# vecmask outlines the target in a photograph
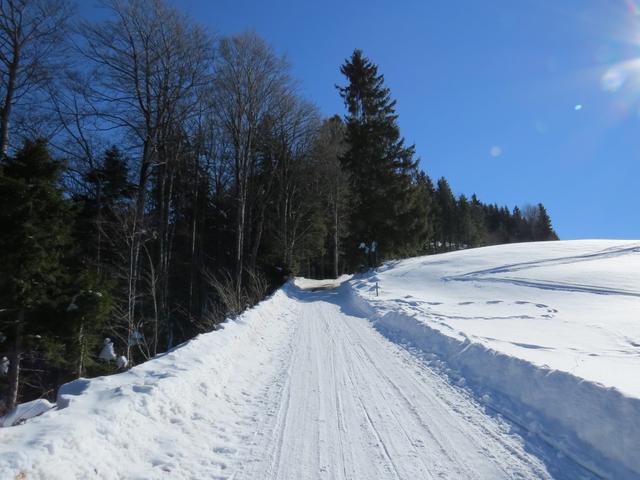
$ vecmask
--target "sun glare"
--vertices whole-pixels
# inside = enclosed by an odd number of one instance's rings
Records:
[[[612,102],[611,115],[619,121],[626,117],[631,113],[640,111],[640,0],[624,0],[627,16],[626,28],[622,28],[622,34],[617,40],[624,46],[625,53],[618,57],[617,61],[609,58],[609,63],[601,64],[599,74],[600,90],[609,95]]]
[[[608,68],[601,77],[601,85],[603,90],[609,92],[616,92],[622,89],[623,86],[627,85],[630,87],[640,87],[640,57],[637,58],[618,63]]]

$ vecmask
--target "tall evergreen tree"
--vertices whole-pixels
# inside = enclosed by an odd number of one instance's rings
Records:
[[[558,237],[552,226],[550,217],[542,203],[539,203],[537,207],[537,221],[535,237],[536,240],[557,240]]]
[[[352,199],[349,223],[349,236],[346,247],[353,261],[357,256],[357,250],[360,244],[370,245],[375,241],[381,254],[378,259],[415,253],[419,244],[419,239],[425,226],[424,206],[421,202],[415,179],[417,172],[417,162],[414,158],[414,146],[406,146],[400,135],[395,108],[395,101],[391,99],[390,91],[384,84],[384,76],[378,73],[378,67],[366,58],[360,50],[355,50],[350,58],[339,69],[349,83],[344,87],[338,87],[348,112],[345,118],[347,149],[340,159],[349,176]]]
[[[435,203],[435,189],[431,178],[421,170],[417,177],[417,183],[425,213],[425,228],[422,243],[421,253],[435,252],[437,248],[436,229],[437,217],[437,206]]]
[[[457,204],[456,233],[458,247],[467,248],[475,246],[477,241],[477,235],[471,212],[471,207],[469,202],[463,193],[459,198]]]
[[[446,250],[452,248],[456,234],[457,223],[456,214],[457,216],[456,201],[448,182],[443,176],[437,181],[436,197],[436,201],[438,209],[438,225],[437,229],[439,237],[440,248]]]
[[[100,164],[86,173],[84,179],[87,186],[86,191],[81,195],[77,195],[73,198],[80,206],[74,230],[74,240],[80,244],[81,253],[89,263],[93,264],[99,273],[105,266],[113,272],[113,267],[119,260],[119,255],[113,241],[114,232],[115,214],[133,199],[135,188],[128,178],[128,168],[126,159],[115,145],[106,150]]]
[[[135,188],[128,180],[128,168],[126,159],[115,145],[106,150],[99,163],[85,173],[83,180],[85,187],[83,193],[73,196],[75,218],[71,234],[73,243],[66,251],[64,263],[70,274],[69,282],[65,286],[66,294],[60,299],[65,325],[57,332],[65,345],[64,356],[57,359],[68,373],[76,377],[105,372],[104,366],[97,362],[95,354],[105,337],[114,335],[106,326],[113,308],[112,292],[122,290],[122,285],[118,285],[119,274],[122,267],[122,242],[120,238],[119,214],[132,201]]]
[[[9,383],[5,403],[7,408],[12,409],[17,402],[20,377],[20,364],[23,353],[29,349],[28,342],[45,327],[38,324],[42,319],[36,312],[47,304],[54,303],[65,276],[62,259],[70,239],[70,209],[59,185],[62,164],[50,158],[45,141],[25,142],[24,147],[13,157],[5,160],[0,178],[0,232],[0,300],[7,310],[3,312],[2,323],[8,328],[13,346],[10,353]]]
[[[479,246],[486,245],[488,240],[488,234],[484,209],[482,204],[474,193],[470,202],[471,215],[474,226],[474,230],[476,235],[474,246]]]

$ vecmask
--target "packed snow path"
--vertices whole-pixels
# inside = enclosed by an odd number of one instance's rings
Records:
[[[256,445],[247,456],[255,461],[242,465],[234,478],[303,479],[406,479],[455,478],[459,479],[550,478],[544,462],[524,450],[522,438],[508,434],[504,424],[485,414],[481,408],[459,390],[450,385],[406,351],[391,343],[375,331],[367,320],[342,310],[346,304],[338,290],[312,293],[300,293],[292,346],[285,370],[279,373],[278,380],[283,386],[274,421],[263,426],[266,431],[263,442]]]
[[[222,331],[204,335],[181,348],[120,375],[73,383],[63,389],[62,399],[70,406],[52,411],[21,426],[0,430],[0,478],[53,479],[231,479],[235,480],[374,479],[495,479],[594,478],[587,472],[534,436],[481,405],[469,392],[448,382],[447,377],[430,368],[419,356],[382,336],[362,313],[350,307],[352,299],[345,288],[306,291],[290,285],[236,321],[228,322]]]

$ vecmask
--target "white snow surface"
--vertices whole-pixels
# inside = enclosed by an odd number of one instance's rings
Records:
[[[446,370],[475,383],[475,392],[491,389],[495,401],[491,405],[542,436],[553,445],[605,478],[640,478],[640,294],[640,241],[585,240],[502,245],[387,263],[376,272],[352,282],[352,288],[380,331],[392,339],[437,356],[437,362],[444,362]],[[377,282],[380,296],[374,296]]]
[[[447,479],[547,479],[640,478],[640,393],[638,371],[640,352],[640,242],[604,241],[572,241],[491,247],[387,263],[374,273],[331,281],[296,280],[219,330],[199,337],[170,352],[121,374],[72,382],[59,389],[57,408],[16,427],[0,429],[0,478],[55,479]]]
[[[405,260],[384,265],[378,275],[357,283],[358,292],[368,298],[373,295],[373,282],[379,281],[380,296],[375,301],[389,301],[400,310],[419,314],[421,321],[440,332],[458,339],[479,343],[499,352],[521,358],[538,366],[563,371],[607,387],[612,387],[629,396],[640,397],[640,251],[640,241],[562,241],[496,246]]]
[[[10,427],[25,421],[36,417],[46,412],[55,407],[55,405],[45,399],[37,399],[32,401],[23,403],[19,405],[9,413],[1,417],[0,418],[0,427]]]
[[[343,275],[335,279],[309,279],[301,277],[296,277],[293,282],[295,286],[296,286],[302,290],[312,291],[316,291],[333,289],[338,287],[346,281],[352,278],[352,275]]]

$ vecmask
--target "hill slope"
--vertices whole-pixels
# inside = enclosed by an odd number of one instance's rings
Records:
[[[541,435],[558,448],[608,478],[615,463],[640,473],[640,458],[637,453],[640,437],[640,321],[640,242],[591,240],[517,244],[489,247],[388,263],[376,273],[352,282],[357,297],[369,310],[369,317],[377,319],[377,328],[394,341],[402,341],[436,356],[434,361],[446,363],[445,368],[472,382],[477,395],[492,397],[490,405]],[[379,297],[373,296],[378,282]]]

